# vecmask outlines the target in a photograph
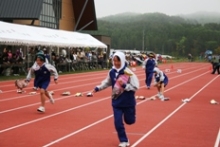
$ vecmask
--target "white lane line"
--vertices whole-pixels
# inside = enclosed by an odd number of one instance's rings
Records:
[[[75,78],[68,77],[70,78],[66,77],[68,78],[60,78],[64,76],[62,76],[58,79],[64,80],[62,79],[70,79],[70,81],[73,80],[75,79],[73,78],[80,79],[80,77],[85,77],[85,75],[82,76],[77,76],[79,77],[72,76]],[[98,75],[102,74],[102,76],[106,76],[106,70],[105,72],[97,74],[93,73],[86,76],[87,77],[93,76],[91,77],[98,77],[94,75]],[[139,73],[144,73],[140,75],[146,74],[142,71],[144,70],[139,70],[135,72],[136,74]],[[7,85],[2,86],[4,87],[15,86],[13,85],[15,84],[11,84]],[[72,83],[70,82],[61,82],[59,83],[65,84]],[[191,68],[185,68],[188,70],[192,69],[193,68],[193,69],[197,67],[189,67]],[[84,81],[86,80],[76,80],[73,82],[77,82]],[[4,93],[13,91],[11,90],[7,91],[4,91]],[[177,72],[175,71],[171,72],[173,73]],[[92,79],[96,79],[94,78],[89,78]],[[28,88],[26,89],[30,89],[32,88]],[[98,76],[99,78],[101,77],[99,76]],[[200,67],[202,66],[197,66]],[[183,67],[182,69],[184,69]],[[52,83],[51,85],[53,85]],[[1,85],[0,87],[1,89]],[[32,80],[33,82],[33,79]]]
[[[63,113],[68,112],[75,109],[80,108],[84,106],[85,106],[96,103],[100,102],[109,98],[111,97],[105,97],[105,98],[98,100],[85,104],[78,106],[77,106],[73,108],[62,111],[48,116],[37,119],[24,123],[18,125],[2,130],[0,130],[0,134],[1,133],[17,128],[33,123],[49,118],[55,116],[59,115]],[[204,73],[198,76],[193,78],[192,80],[201,76],[207,73]],[[147,87],[145,86],[141,86],[143,87],[139,87],[142,88]],[[188,80],[183,83],[186,83],[187,81],[191,81],[189,80]]]
[[[30,107],[36,105],[40,104],[39,103],[36,103],[32,104],[19,107],[16,108],[3,111],[0,112],[0,114],[1,114],[17,110],[24,108]],[[193,71],[180,75],[170,78],[170,80],[183,76],[194,72],[199,70],[194,70],[196,71]],[[61,97],[60,98],[56,98],[56,101],[59,100],[65,99],[71,97],[72,97],[72,95],[70,96],[66,96],[65,98]],[[172,88],[172,89],[178,86],[179,85],[183,85],[181,83],[177,85]],[[83,93],[87,93],[91,91],[85,91],[87,92],[81,92]],[[188,81],[183,82],[183,84],[189,81],[190,81],[190,80],[186,80]],[[64,88],[66,89],[73,88],[71,87],[66,87],[68,88]],[[147,86],[143,86],[141,87],[140,88],[140,89],[145,87]],[[196,77],[195,77],[191,79],[192,81],[194,78],[198,78]],[[140,79],[140,81],[144,80],[146,79]],[[207,73],[202,73],[204,74],[200,75],[201,76]],[[165,92],[167,91],[166,89]],[[11,98],[14,99],[16,98]],[[92,84],[91,82],[90,84]],[[79,87],[78,85],[77,87]],[[59,90],[58,88],[57,90]],[[171,91],[171,88],[170,89]]]
[[[95,126],[95,125],[100,123],[112,117],[114,115],[110,115],[104,118],[89,125],[78,130],[67,135],[52,142],[46,145],[42,146],[43,147],[47,147],[61,141],[74,135],[87,129],[93,126]]]
[[[78,78],[77,79],[81,77],[85,77],[85,75],[88,76],[92,76],[97,75],[104,74],[107,72],[105,71],[96,71],[98,72],[94,72],[80,73],[76,74],[78,75],[74,74],[70,74],[60,75],[60,79],[62,76],[62,79],[70,79],[74,80],[74,78]],[[16,80],[11,80],[9,81],[4,81],[0,82],[0,84],[3,84],[5,82],[10,83],[8,82],[12,83]],[[14,86],[14,84],[7,84],[9,85],[5,85],[2,87]],[[72,77],[69,75],[74,75]],[[32,78],[31,80],[33,80]]]
[[[84,107],[90,105],[106,100],[110,98],[111,97],[107,97],[94,101],[81,105],[77,106],[73,108],[68,109],[54,114],[50,115],[37,119],[24,123],[18,125],[2,130],[0,130],[0,133],[3,133],[13,129],[17,128],[30,124],[43,120],[49,118],[65,113],[70,111]]]
[[[147,137],[158,128],[166,121],[172,116],[187,103],[184,103],[181,105],[171,113],[164,119],[160,122],[154,127],[143,136],[132,145],[131,147],[135,147]],[[199,93],[209,85],[220,76],[217,76],[214,78],[199,90],[192,96],[191,95],[190,100],[192,99]]]
[[[77,133],[78,133],[86,129],[88,129],[88,126],[87,126],[82,129],[80,129],[81,131],[78,130],[71,133],[65,136],[54,141],[49,143],[49,144],[44,145],[43,147],[47,147],[56,143],[63,140],[76,134]],[[107,117],[110,118],[114,115],[110,115],[106,117],[107,119]],[[196,76],[198,77],[197,78],[205,74],[207,73],[203,73],[202,75]],[[144,103],[142,102],[138,102],[137,105]],[[93,124],[95,123],[96,124],[99,124],[97,123],[98,121],[95,122]],[[196,78],[195,76],[192,80],[195,79]],[[179,86],[181,85],[183,84],[179,84]],[[188,81],[192,81],[190,80],[188,80]],[[145,100],[144,100],[145,102],[147,101]],[[187,81],[183,82],[184,83]],[[143,87],[145,87],[144,85]]]
[[[74,86],[68,87],[63,88],[54,90],[54,92],[61,90],[65,90],[66,89],[78,87],[82,86],[86,86],[91,84],[92,85],[99,83],[101,82],[94,82],[96,83],[91,83],[87,84]],[[29,95],[23,95],[25,96],[21,96],[10,98],[0,100],[0,102],[2,102],[12,100],[19,98],[25,98],[31,96]],[[200,69],[192,71],[187,73],[181,74],[172,78],[169,79],[171,79],[180,77],[191,73],[196,72],[203,69],[204,68],[200,68]],[[142,75],[144,74],[140,74],[138,76]],[[142,80],[141,78],[140,80]],[[10,91],[12,91],[11,89]],[[15,91],[14,89],[13,91]]]
[[[219,147],[220,139],[220,127],[218,133],[214,147]]]

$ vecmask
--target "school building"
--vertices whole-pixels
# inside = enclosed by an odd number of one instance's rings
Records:
[[[58,29],[70,31],[93,30],[93,31],[98,30],[94,0],[0,0],[0,21],[8,22],[17,24],[21,24],[34,26],[45,27],[54,29]],[[111,39],[107,36],[93,36],[96,38],[106,44],[110,49]]]

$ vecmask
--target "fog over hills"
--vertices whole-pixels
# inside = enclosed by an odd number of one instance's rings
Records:
[[[185,22],[196,23],[202,24],[211,23],[216,23],[220,24],[220,13],[216,12],[211,12],[202,11],[198,12],[190,14],[181,14],[173,16],[171,16],[161,13],[145,13],[143,14],[139,13],[127,12],[114,15],[112,15],[104,17],[98,19],[101,20],[112,22],[119,22],[119,23],[124,21],[127,22],[142,20],[144,16],[154,15],[155,16],[154,14],[157,14],[164,15],[164,17],[171,17],[182,18],[187,21]]]

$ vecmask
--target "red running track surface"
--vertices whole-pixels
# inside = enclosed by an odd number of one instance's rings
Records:
[[[0,90],[4,91],[0,95],[0,147],[38,147],[42,146],[67,147],[99,147],[103,146],[116,147],[119,143],[113,122],[110,94],[111,94],[111,87],[96,94],[92,97],[85,97],[86,93],[91,91],[97,85],[106,77],[108,71],[103,71],[77,74],[65,75],[60,76],[58,86],[51,82],[49,89],[54,91],[55,104],[53,105],[47,101],[46,106],[46,111],[43,115],[36,111],[40,104],[39,90],[36,95],[28,95],[32,90],[32,81],[26,89],[26,93],[21,94],[17,94],[14,85],[14,81],[0,82]],[[219,87],[220,80],[219,75],[213,75],[209,69],[210,63],[174,63],[172,64],[163,64],[158,66],[163,70],[173,68],[167,74],[169,78],[169,83],[165,90],[165,96],[170,97],[170,101],[164,102],[157,100],[153,101],[141,100],[137,100],[137,122],[132,126],[124,125],[132,147],[190,147],[218,147],[219,145],[220,109],[220,105],[211,105],[209,100],[214,99],[220,102]],[[149,97],[157,95],[156,88],[152,87],[149,91],[145,85],[145,73],[139,66],[135,72],[139,79],[140,83],[140,88],[135,95]],[[69,91],[73,94],[69,96],[60,96],[65,91]],[[81,97],[73,97],[76,92],[81,92],[85,95]],[[190,98],[190,103],[184,103],[180,101],[185,98]],[[183,73],[176,73],[177,69],[181,69]]]

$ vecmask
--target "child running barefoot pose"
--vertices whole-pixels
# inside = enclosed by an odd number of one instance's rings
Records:
[[[36,62],[39,67],[39,69],[35,71],[35,74],[36,86],[40,88],[41,106],[36,110],[40,112],[45,112],[45,102],[47,97],[53,105],[54,104],[54,100],[51,94],[51,93],[48,92],[47,89],[50,83],[51,75],[51,71],[54,75],[54,81],[57,85],[58,74],[57,71],[55,67],[48,63],[45,63],[45,56],[40,54],[38,54],[36,60]],[[31,74],[29,74],[26,79],[26,81],[30,81],[31,77]]]
[[[120,52],[116,52],[113,56],[112,60],[113,66],[110,70],[107,77],[101,84],[101,85],[95,87],[93,92],[96,92],[104,89],[110,86],[112,86],[112,104],[114,115],[114,123],[117,134],[120,142],[119,147],[124,147],[129,146],[129,141],[126,134],[124,125],[123,120],[123,118],[125,123],[130,125],[135,123],[136,117],[136,109],[135,92],[139,87],[139,81],[137,77],[127,66],[124,53]]]
[[[158,69],[160,68],[156,67],[154,69],[154,75],[155,85],[153,86],[157,87],[158,91],[158,96],[161,100],[162,101],[168,101],[169,99],[170,98],[165,98],[164,95],[164,90],[166,86],[168,83],[168,77],[163,73],[164,72]]]

